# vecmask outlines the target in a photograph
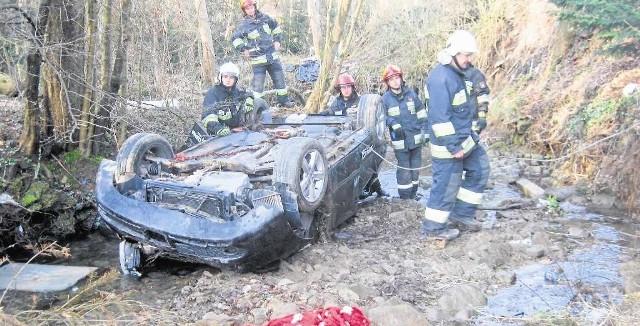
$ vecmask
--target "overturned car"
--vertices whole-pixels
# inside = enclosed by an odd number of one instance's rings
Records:
[[[344,116],[293,115],[276,119],[253,130],[245,129],[224,137],[203,137],[194,133],[201,142],[176,154],[164,138],[156,134],[139,133],[128,138],[122,146],[115,160],[103,160],[97,173],[96,190],[97,207],[103,222],[121,237],[119,256],[121,269],[124,274],[140,277],[142,265],[151,253],[180,260],[245,271],[256,270],[291,255],[351,217],[356,211],[358,201],[363,192],[376,191],[378,171],[386,151],[384,114],[379,95],[362,95],[357,111]]]

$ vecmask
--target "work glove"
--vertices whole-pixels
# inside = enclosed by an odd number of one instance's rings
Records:
[[[393,124],[391,127],[390,133],[392,140],[401,140],[405,139],[405,134],[401,126],[402,125],[395,123],[397,124]]]
[[[245,104],[244,109],[246,113],[253,111],[254,107],[254,102],[253,98],[249,97],[245,100]]]
[[[477,129],[477,133],[480,134],[484,128],[485,129],[487,127],[486,112],[482,111],[480,111],[479,113],[478,111]]]
[[[230,134],[231,134],[231,129],[230,131],[229,127],[225,126],[217,131],[216,134],[218,136],[226,136]]]

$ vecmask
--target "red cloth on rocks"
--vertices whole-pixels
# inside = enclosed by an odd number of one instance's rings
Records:
[[[272,320],[267,323],[266,326],[370,326],[370,322],[358,308],[347,306],[341,307],[330,307],[323,309],[307,310],[300,313],[290,315]]]

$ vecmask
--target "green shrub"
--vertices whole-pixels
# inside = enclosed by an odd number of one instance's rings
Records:
[[[567,21],[580,31],[587,32],[595,32],[597,37],[604,39],[610,43],[608,48],[609,52],[616,53],[634,53],[638,51],[638,43],[640,40],[640,1],[634,0],[551,0],[551,2],[559,6],[558,16],[560,20]]]

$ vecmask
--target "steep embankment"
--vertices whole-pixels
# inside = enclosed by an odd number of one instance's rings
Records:
[[[492,90],[492,102],[489,117],[491,127],[487,138],[495,145],[521,145],[529,151],[540,153],[553,160],[554,179],[558,184],[577,184],[587,194],[606,192],[619,197],[620,205],[636,215],[640,210],[640,177],[631,170],[640,164],[640,146],[638,142],[640,127],[640,106],[637,92],[629,97],[622,94],[626,85],[640,82],[640,60],[637,56],[613,57],[604,52],[606,44],[593,33],[575,33],[569,24],[558,21],[554,13],[558,9],[546,0],[526,0],[515,2],[497,1],[480,13],[478,39],[486,51],[477,58],[477,64],[486,71]]]

